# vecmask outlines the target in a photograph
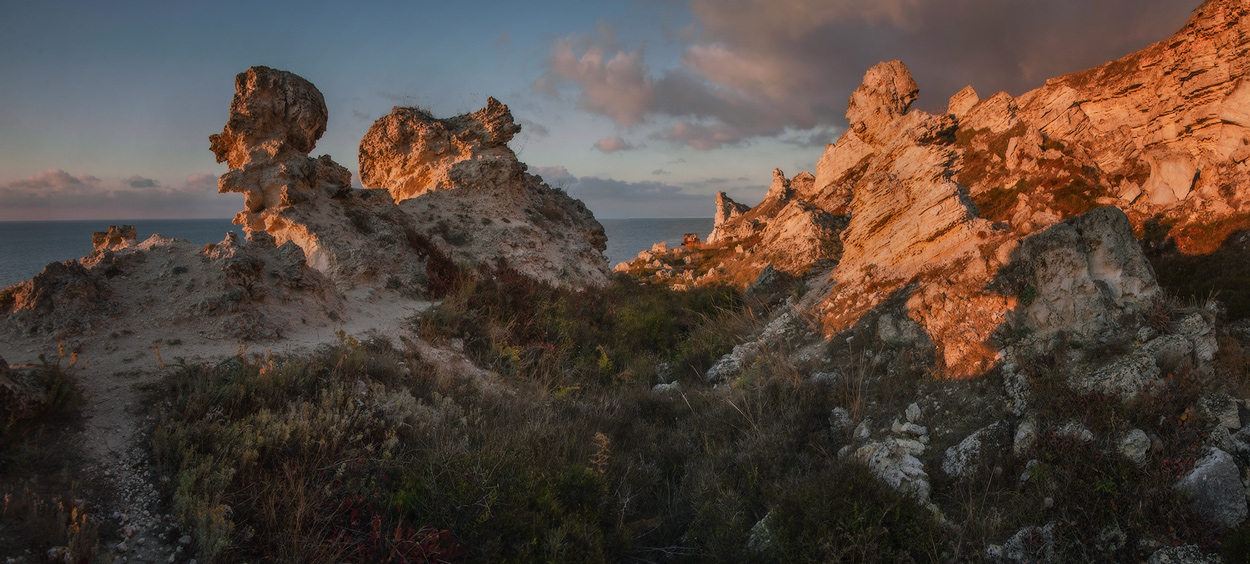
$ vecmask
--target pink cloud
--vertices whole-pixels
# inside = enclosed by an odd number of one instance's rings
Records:
[[[600,138],[594,145],[594,149],[608,154],[620,151],[625,151],[638,149],[639,147],[632,144],[618,136]]]
[[[610,55],[612,41],[610,37],[600,41],[568,39],[559,40],[553,47],[547,62],[548,72],[534,87],[553,95],[563,83],[575,83],[580,91],[577,97],[579,107],[611,118],[618,124],[628,126],[640,123],[653,103],[654,94],[652,81],[643,62],[644,49],[640,47],[630,52],[620,51]]]
[[[172,217],[229,217],[242,206],[241,195],[217,195],[215,176],[206,173],[190,174],[181,188],[165,187],[157,180],[138,175],[112,179],[106,184],[101,178],[87,174],[72,175],[60,169],[51,169],[0,185],[0,221],[68,219],[130,219]]]

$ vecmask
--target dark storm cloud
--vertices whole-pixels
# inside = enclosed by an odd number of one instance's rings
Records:
[[[737,144],[754,137],[775,137],[800,145],[818,144],[822,135],[843,127],[846,101],[866,70],[882,60],[899,59],[908,65],[921,89],[919,108],[941,110],[950,96],[969,83],[984,97],[1003,90],[1015,95],[1041,85],[1045,79],[1110,61],[1168,36],[1180,28],[1200,0],[769,0],[688,0],[698,25],[690,31],[680,66],[657,73],[647,65],[643,48],[618,49],[612,30],[601,27],[597,36],[558,40],[551,49],[545,74],[534,88],[558,96],[561,87],[572,86],[579,107],[610,117],[620,126],[634,126],[654,117],[677,118],[679,123],[654,136],[704,150]]]

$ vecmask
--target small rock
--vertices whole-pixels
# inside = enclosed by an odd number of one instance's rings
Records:
[[[970,434],[959,443],[946,449],[942,463],[942,469],[948,476],[962,478],[971,476],[979,465],[983,445],[982,441],[987,432],[988,427]]]
[[[1021,473],[1019,481],[1022,486],[1032,479],[1034,470],[1041,462],[1036,459],[1031,459],[1026,463],[1024,471]]]
[[[1033,563],[1045,563],[1058,562],[1058,556],[1055,552],[1054,543],[1054,523],[1050,523],[1042,527],[1031,526],[1023,528],[1016,533],[1003,544],[1002,556],[1000,561],[1014,564]]]
[[[853,434],[854,440],[863,441],[869,439],[871,435],[870,427],[867,420],[860,423],[856,428]]]
[[[1220,564],[1221,560],[1218,556],[1203,554],[1196,546],[1188,545],[1189,546],[1171,547],[1166,547],[1154,552],[1147,561],[1147,564]]]
[[[663,383],[655,385],[652,389],[653,392],[659,394],[664,394],[681,391],[681,387],[680,382],[674,382],[670,383]]]
[[[1016,457],[1021,457],[1031,450],[1037,439],[1038,435],[1037,425],[1034,419],[1030,418],[1022,419],[1018,424],[1014,438],[1013,451]]]
[[[1199,397],[1198,406],[1201,413],[1208,418],[1217,422],[1222,426],[1231,430],[1239,430],[1241,426],[1237,403],[1226,393],[1213,393]]]
[[[899,435],[908,434],[918,437],[928,434],[928,429],[924,427],[911,422],[901,423],[896,420],[892,425],[892,432]]]
[[[837,407],[832,410],[829,420],[831,429],[835,434],[842,435],[852,430],[853,422],[850,417],[849,413],[845,408]]]
[[[922,414],[922,410],[917,403],[911,403],[906,409],[905,415],[908,422],[913,423],[920,423]]]
[[[773,542],[772,534],[768,522],[771,512],[758,521],[750,530],[747,545],[748,549],[754,552],[761,553],[767,552],[772,546]]]
[[[1083,443],[1089,443],[1093,441],[1094,437],[1092,432],[1076,421],[1069,421],[1056,430],[1056,435],[1077,440]]]
[[[1118,443],[1118,449],[1121,454],[1138,466],[1144,465],[1151,445],[1150,439],[1146,433],[1139,429],[1133,429],[1127,433]]]
[[[894,438],[888,438],[883,441],[870,443],[855,451],[854,457],[865,464],[876,476],[897,491],[913,496],[920,503],[927,503],[930,495],[930,484],[922,462],[913,455]]]

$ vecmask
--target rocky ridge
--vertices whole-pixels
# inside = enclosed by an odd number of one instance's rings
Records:
[[[906,66],[895,60],[871,68],[848,102],[848,130],[824,151],[813,176],[803,172],[789,181],[776,170],[773,185],[762,202],[751,209],[718,194],[714,231],[701,251],[674,250],[617,267],[659,282],[685,284],[732,283],[745,288],[766,266],[807,276],[820,295],[808,294],[803,307],[820,318],[826,338],[849,330],[886,302],[904,302],[905,317],[921,326],[949,375],[970,377],[1001,361],[1004,334],[1055,332],[1041,316],[1041,308],[1076,307],[1057,291],[1099,292],[1105,282],[1110,293],[1080,306],[1110,299],[1121,317],[1142,314],[1158,293],[1148,266],[1123,245],[1136,246],[1131,234],[1165,237],[1184,252],[1208,252],[1238,228],[1250,227],[1250,206],[1238,186],[1250,185],[1246,159],[1250,134],[1240,120],[1249,7],[1238,1],[1205,2],[1176,35],[1117,61],[1047,81],[1046,85],[1015,98],[1003,92],[982,100],[970,86],[952,97],[944,114],[932,114],[911,108],[920,93]],[[1060,258],[1058,248],[1042,253],[1028,237],[1103,206],[1120,206],[1128,222],[1103,214],[1080,223],[1113,222],[1093,238],[1072,237],[1070,224],[1038,241],[1065,237],[1079,253]],[[1085,319],[1063,319],[1063,330],[1087,337],[1098,332]],[[1041,273],[1050,264],[1065,265],[1050,283],[1020,277],[1019,272]],[[1091,315],[1103,320],[1108,310],[1100,305]],[[665,275],[662,266],[672,263],[673,273]]]
[[[1245,376],[1216,367],[1221,346],[1238,346],[1215,300],[1181,308],[1165,296],[1137,238],[1185,253],[1209,253],[1250,222],[1244,186],[1250,185],[1250,133],[1242,119],[1250,5],[1240,0],[1209,0],[1175,36],[1111,63],[1050,80],[1044,86],[1015,98],[1003,92],[982,100],[970,86],[951,98],[945,113],[933,114],[911,108],[919,92],[905,65],[893,60],[870,68],[847,106],[848,131],[827,147],[814,172],[788,179],[779,171],[762,203],[749,208],[717,194],[714,231],[703,246],[651,250],[616,269],[674,288],[729,283],[753,291],[771,270],[797,275],[789,297],[775,300],[772,320],[752,339],[735,347],[704,375],[712,381],[737,386],[756,360],[783,350],[810,382],[859,389],[866,365],[885,372],[880,383],[921,371],[929,382],[916,410],[946,414],[922,432],[911,415],[891,426],[836,410],[829,420],[846,456],[860,461],[885,482],[927,505],[940,484],[959,483],[1017,466],[1020,487],[1057,467],[1039,456],[1044,442],[1122,458],[1141,468],[1183,460],[1171,483],[1195,502],[1191,509],[1219,527],[1236,527],[1245,521],[1248,457],[1241,441],[1248,405],[1219,379]],[[1203,395],[1175,419],[1157,418],[1160,429],[1199,424],[1186,441],[1160,440],[1161,430],[1092,426],[1064,415],[1055,400],[1112,402],[1130,411],[1174,400],[1184,386],[1197,386]],[[1062,522],[1039,522],[985,549],[988,561],[1021,562],[1052,550]],[[1155,540],[1139,539],[1141,553],[1165,561],[1186,551],[1160,550]],[[1108,546],[1126,547],[1122,531],[1106,530]],[[955,392],[963,385],[979,387],[974,398]],[[801,209],[819,222],[793,222]]]

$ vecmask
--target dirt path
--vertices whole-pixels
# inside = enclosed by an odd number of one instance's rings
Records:
[[[282,319],[283,311],[266,311],[267,321],[281,327],[282,339],[249,343],[236,340],[204,338],[204,331],[192,324],[173,327],[152,325],[137,317],[122,318],[77,343],[78,355],[60,354],[60,363],[75,372],[88,400],[83,410],[84,426],[79,438],[87,462],[84,473],[93,483],[99,484],[104,498],[94,510],[105,531],[118,530],[118,534],[101,540],[101,550],[119,562],[160,563],[190,561],[185,549],[191,538],[183,536],[169,507],[161,499],[150,455],[149,406],[143,404],[142,386],[157,381],[177,363],[215,363],[240,354],[296,354],[310,351],[323,344],[337,342],[339,329],[352,336],[374,334],[396,338],[405,333],[408,320],[432,305],[394,293],[364,290],[349,292],[346,312],[339,323],[310,325],[293,318]],[[39,363],[38,355],[57,360],[59,344],[35,337],[0,335],[0,349],[11,364]]]

